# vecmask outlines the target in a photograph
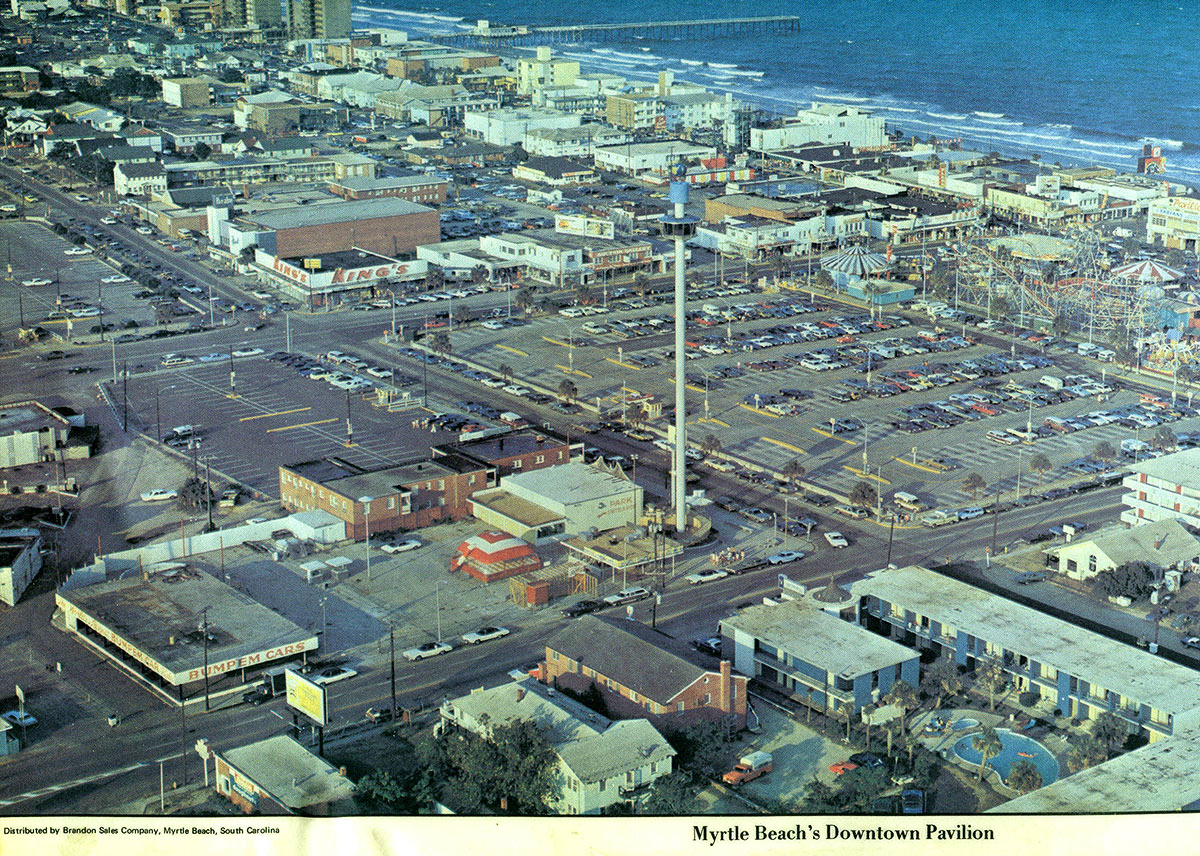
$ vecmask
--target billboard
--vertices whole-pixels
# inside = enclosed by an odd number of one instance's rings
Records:
[[[309,717],[321,726],[327,725],[327,688],[310,680],[291,669],[287,669],[285,674],[286,701],[288,706]]]
[[[615,226],[612,220],[597,219],[580,216],[572,216],[560,215],[555,218],[555,231],[559,233],[601,238],[612,240],[615,235]]]

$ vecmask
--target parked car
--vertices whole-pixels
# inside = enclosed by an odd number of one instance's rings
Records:
[[[1185,637],[1180,640],[1181,645],[1196,649],[1200,649],[1200,637],[1192,636],[1190,637]]]
[[[849,760],[838,762],[830,765],[829,769],[837,775],[841,775],[852,770],[857,769],[859,765]]]
[[[721,656],[721,637],[710,637],[706,639],[699,639],[693,640],[692,645],[697,650],[715,656]]]
[[[806,554],[802,551],[790,550],[785,550],[772,555],[767,558],[767,562],[772,565],[784,564],[804,558]]]
[[[585,599],[563,609],[562,614],[564,617],[571,618],[577,617],[594,612],[604,607],[604,602],[592,599]]]
[[[16,710],[10,710],[0,715],[1,718],[13,725],[25,727],[31,727],[37,725],[38,719],[27,712]]]
[[[175,499],[178,491],[156,488],[140,494],[141,500],[145,502],[160,501]]]
[[[388,542],[381,544],[380,549],[384,552],[390,554],[395,554],[417,549],[424,545],[419,539],[407,539],[399,542]]]
[[[608,596],[603,599],[605,604],[612,606],[618,606],[636,602],[651,597],[652,593],[648,590],[642,587],[630,587]]]
[[[728,576],[728,572],[720,569],[707,569],[685,576],[685,581],[692,585],[702,584],[724,578]]]
[[[866,752],[851,754],[849,760],[861,767],[870,768],[881,767],[884,763],[879,757],[872,753]]]
[[[414,661],[446,653],[452,649],[452,645],[446,642],[438,641],[436,642],[426,642],[414,648],[404,651],[403,655],[406,660]]]
[[[510,631],[507,627],[485,626],[473,631],[462,635],[462,640],[467,644],[477,644],[499,638],[509,635]]]
[[[315,683],[327,685],[351,678],[358,674],[355,670],[344,667],[328,667],[320,670],[312,679]]]
[[[902,791],[901,798],[901,810],[903,814],[920,814],[924,813],[925,807],[925,800],[923,790],[916,788],[906,788]]]

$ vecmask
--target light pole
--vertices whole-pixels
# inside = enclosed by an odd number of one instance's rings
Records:
[[[210,607],[206,606],[201,611],[202,621],[199,629],[203,632],[203,662],[205,705],[205,711],[210,711],[210,702],[208,672],[208,635],[207,612]]]
[[[370,507],[373,497],[364,495],[358,498],[358,502],[362,504],[364,509],[365,523],[365,542],[366,564],[366,574],[368,583],[371,578],[370,549],[370,545],[369,541],[370,535],[369,527],[370,515]]]
[[[674,210],[661,218],[662,234],[674,239],[675,390],[674,484],[673,489],[676,531],[681,533],[686,531],[687,521],[685,465],[686,461],[685,339],[686,317],[686,289],[684,264],[685,242],[696,234],[697,219],[686,214],[686,206],[689,200],[689,186],[685,180],[687,166],[681,162],[673,168],[674,178],[670,183],[669,198]]]
[[[440,602],[440,587],[446,581],[438,580],[435,585],[435,607],[436,629],[437,642],[441,642]]]

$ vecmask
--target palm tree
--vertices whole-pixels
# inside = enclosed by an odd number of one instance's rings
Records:
[[[506,363],[501,363],[498,367],[498,371],[502,378],[511,383],[513,379],[514,371],[513,367]]]
[[[1092,737],[1101,744],[1110,756],[1118,742],[1124,741],[1128,736],[1128,729],[1121,719],[1109,711],[1103,711],[1093,722],[1091,732]]]
[[[870,315],[873,318],[876,312],[877,305],[881,313],[882,307],[878,305],[877,300],[879,296],[888,293],[889,287],[887,283],[880,280],[869,280],[864,284],[863,289],[867,296]]]
[[[977,779],[981,780],[988,761],[1002,751],[1003,746],[995,729],[990,726],[984,726],[972,739],[971,744],[973,749],[980,753],[980,759]]]
[[[1044,475],[1050,472],[1054,469],[1053,465],[1046,455],[1039,453],[1033,456],[1030,460],[1029,465],[1030,470],[1038,475],[1038,487],[1041,488]]]
[[[838,718],[844,720],[846,724],[846,740],[849,744],[851,737],[851,730],[855,708],[854,702],[848,700],[840,703],[837,709]]]
[[[977,678],[987,689],[989,696],[989,709],[995,711],[995,692],[1002,685],[1006,678],[1006,674],[1002,667],[996,662],[990,661],[977,668],[976,673]]]
[[[935,663],[926,671],[925,678],[926,687],[933,691],[935,699],[934,710],[940,709],[945,698],[961,691],[963,685],[957,664],[950,660],[942,658]]]
[[[1026,759],[1021,759],[1011,767],[1008,778],[1006,782],[1007,786],[1021,794],[1026,794],[1038,789],[1044,784],[1040,773],[1032,762]]]
[[[430,266],[427,271],[424,281],[424,285],[427,291],[439,291],[445,286],[445,277],[444,272],[440,267],[434,266]]]
[[[973,500],[977,500],[979,491],[987,487],[987,483],[978,473],[970,472],[964,479],[963,484],[964,490],[971,492]]]
[[[1093,450],[1093,456],[1104,465],[1104,472],[1107,472],[1108,466],[1117,456],[1117,452],[1113,446],[1107,441],[1102,441],[1097,443]]]
[[[639,404],[627,410],[626,421],[635,427],[643,425],[648,417],[647,409],[643,405]]]
[[[444,331],[438,331],[431,336],[430,345],[430,349],[436,353],[441,355],[445,355],[450,353],[452,349],[448,333]]]
[[[707,457],[714,457],[720,454],[722,447],[721,441],[713,434],[709,433],[704,436],[700,443],[700,451]]]
[[[915,708],[919,702],[919,695],[915,687],[903,680],[897,680],[883,697],[886,703],[896,705],[902,709],[900,724],[901,731],[906,730],[906,717],[909,711]]]
[[[1151,448],[1156,450],[1166,452],[1177,447],[1177,436],[1168,426],[1160,426],[1150,441]]]
[[[864,481],[858,481],[851,490],[848,496],[848,500],[853,505],[868,510],[876,505],[878,497],[875,487]]]
[[[533,296],[529,288],[524,288],[519,290],[513,301],[518,310],[523,314],[528,314],[532,307],[533,303]]]
[[[578,390],[576,384],[569,379],[564,379],[559,385],[557,390],[560,397],[565,401],[569,403],[574,401],[578,394]]]
[[[1107,752],[1102,744],[1093,737],[1083,736],[1071,744],[1067,757],[1068,770],[1073,773],[1086,769],[1104,762],[1107,758]]]
[[[481,264],[472,268],[470,276],[472,284],[479,286],[488,279],[488,273],[487,268]]]
[[[637,273],[634,278],[634,288],[638,296],[644,296],[646,292],[648,284],[648,277],[643,273]]]
[[[798,458],[790,460],[782,469],[781,474],[789,483],[793,490],[797,487],[806,474],[806,469]]]

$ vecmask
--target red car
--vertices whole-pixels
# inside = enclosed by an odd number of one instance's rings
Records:
[[[838,762],[831,765],[829,769],[836,774],[840,776],[844,773],[857,768],[860,765],[848,760],[846,761]]]

